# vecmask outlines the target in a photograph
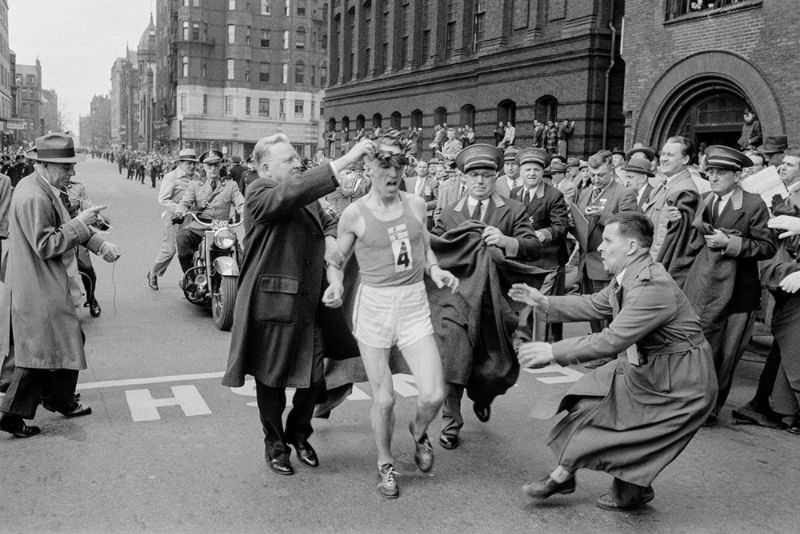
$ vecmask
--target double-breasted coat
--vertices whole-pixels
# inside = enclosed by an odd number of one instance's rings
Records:
[[[322,209],[317,199],[335,190],[337,184],[330,165],[321,165],[299,176],[280,182],[261,177],[248,185],[243,216],[245,228],[244,253],[235,308],[229,359],[222,385],[234,387],[243,385],[245,375],[252,375],[265,386],[309,388],[322,372],[319,347],[315,347],[315,328],[323,290],[325,236],[335,237],[336,221]]]
[[[566,264],[568,257],[566,242],[566,232],[570,225],[569,210],[562,193],[554,187],[542,182],[540,187],[535,190],[533,202],[528,199],[528,190],[522,187],[518,187],[511,191],[511,198],[520,202],[525,206],[534,230],[542,232],[546,237],[543,242],[541,258],[534,264],[541,268],[553,270]]]
[[[20,180],[14,192],[9,216],[8,255],[5,280],[10,300],[10,322],[13,334],[16,366],[25,368],[82,370],[86,368],[83,337],[76,306],[83,302],[80,278],[77,268],[76,249],[81,244],[96,254],[104,240],[77,218],[71,219],[56,190],[36,172]],[[3,313],[7,313],[9,307],[4,307]]]

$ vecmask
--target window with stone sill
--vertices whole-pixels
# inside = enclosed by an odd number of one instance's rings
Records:
[[[665,21],[669,21],[680,17],[714,11],[733,6],[750,6],[762,4],[762,0],[667,0],[666,4]]]

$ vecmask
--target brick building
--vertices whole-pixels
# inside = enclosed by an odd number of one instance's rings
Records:
[[[569,155],[583,156],[599,149],[620,144],[623,138],[622,101],[624,65],[618,55],[618,32],[624,6],[623,0],[395,0],[334,0],[330,7],[330,84],[326,91],[325,112],[329,127],[341,132],[376,126],[423,127],[423,146],[427,149],[434,124],[473,125],[478,140],[494,143],[493,132],[499,121],[515,123],[518,147],[532,144],[533,120],[575,120],[575,132],[569,144]]]
[[[800,43],[796,29],[800,23],[800,11],[795,0],[702,0],[627,0],[622,53],[627,67],[624,95],[624,106],[626,147],[638,141],[657,147],[670,135],[679,134],[688,136],[696,142],[717,143],[735,146],[741,130],[743,110],[747,107],[753,109],[761,122],[764,135],[787,134],[791,143],[800,142],[800,109],[796,104],[800,95],[800,59],[797,53]]]
[[[42,118],[42,75],[41,64],[37,58],[35,65],[28,65],[16,64],[15,70],[17,93],[16,91],[18,116],[24,125],[24,129],[17,131],[17,142],[23,145],[31,144],[38,137],[44,133]]]
[[[326,24],[324,2],[316,0],[157,0],[155,45],[157,62],[155,78],[154,138],[163,145],[175,149],[180,144],[193,147],[199,152],[215,147],[231,155],[248,156],[258,139],[267,135],[283,131],[304,156],[312,156],[321,134],[321,101],[325,84]]]

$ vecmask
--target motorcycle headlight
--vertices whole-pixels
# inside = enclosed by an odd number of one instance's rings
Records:
[[[229,249],[233,247],[236,241],[236,237],[233,231],[227,228],[223,228],[216,231],[214,235],[214,242],[215,246],[221,249]]]

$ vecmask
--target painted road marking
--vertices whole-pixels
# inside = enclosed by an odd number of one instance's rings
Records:
[[[183,385],[181,386],[172,386],[173,397],[154,399],[148,389],[129,390],[125,391],[126,398],[133,422],[139,422],[160,420],[158,407],[179,406],[186,416],[211,415],[211,411],[195,386],[191,385]]]
[[[526,372],[536,375],[549,375],[547,376],[536,376],[535,378],[539,381],[546,384],[555,384],[576,382],[578,380],[583,376],[583,373],[567,367],[563,367],[553,364],[546,367],[538,369],[525,369]]]

